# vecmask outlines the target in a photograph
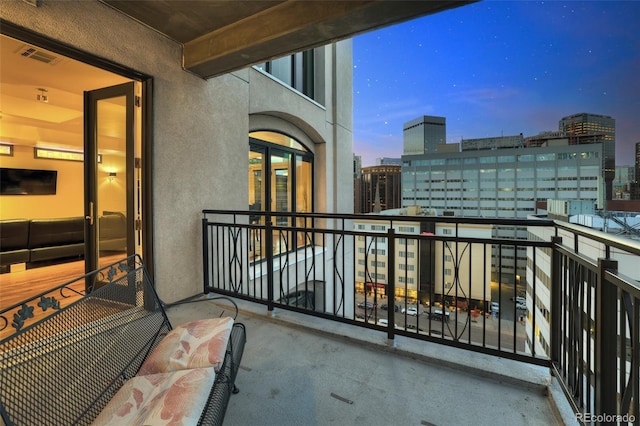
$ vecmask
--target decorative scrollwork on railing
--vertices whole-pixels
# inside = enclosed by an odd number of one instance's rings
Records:
[[[446,290],[445,295],[455,297],[456,309],[457,307],[457,300],[459,296],[455,294],[452,295],[452,289],[458,289],[464,299],[469,300],[469,299],[461,284],[460,275],[460,269],[463,258],[468,249],[470,249],[471,245],[470,243],[466,243],[461,250],[459,250],[461,242],[456,243],[456,254],[448,242],[444,242],[444,247],[449,253],[453,262],[453,274],[454,272],[453,282],[450,288]],[[446,326],[450,334],[455,341],[458,341],[464,334],[467,328],[471,326],[471,316],[467,315],[466,320],[464,320],[463,325],[457,334],[447,322]]]
[[[638,307],[639,299],[635,299],[635,304],[631,294],[623,290],[621,294],[625,314],[624,317],[626,321],[625,328],[629,330],[633,330],[640,325],[640,324],[634,324],[634,308],[639,309]],[[634,395],[634,384],[633,386],[634,375],[629,373],[624,391],[620,399],[621,413],[629,413],[631,409],[631,402],[634,398],[638,398],[640,395]],[[636,371],[640,367],[637,363],[638,356],[634,357],[631,353],[630,360],[631,366],[630,371]],[[640,351],[640,348],[636,346],[630,345],[631,351]]]
[[[233,271],[242,271],[243,267],[242,257],[241,232],[241,228],[237,227],[229,227],[228,231],[230,248],[232,253],[229,259],[229,282],[232,290],[237,293],[241,293],[243,286],[243,274],[239,273],[239,279],[236,279],[238,275],[230,272]]]
[[[14,315],[14,319],[11,325],[13,326],[16,331],[18,331],[22,328],[25,323],[25,321],[29,319],[34,317],[33,310],[34,312],[34,307],[27,305],[25,302],[18,311]]]
[[[334,308],[334,314],[337,315],[342,307],[344,301],[345,285],[345,280],[338,266],[338,263],[334,261],[333,263],[334,267],[334,274],[336,281],[337,279],[339,289],[341,290],[339,294],[339,300],[337,300],[337,303]],[[334,247],[334,259],[338,259],[338,247],[342,244],[344,244],[344,237],[341,233],[335,238]],[[344,270],[344,264],[343,266],[343,272]]]
[[[49,310],[50,312],[59,310],[63,307],[61,301],[73,302],[74,297],[83,297],[87,294],[87,290],[79,290],[72,286],[82,285],[86,282],[89,287],[88,292],[92,291],[92,284],[88,284],[107,280],[111,282],[118,276],[123,273],[127,273],[136,267],[135,261],[130,259],[124,259],[123,261],[82,276],[64,284],[5,309],[0,314],[0,332],[8,329],[13,328],[12,334],[18,333],[26,327],[33,320],[37,321],[44,316],[41,314]]]

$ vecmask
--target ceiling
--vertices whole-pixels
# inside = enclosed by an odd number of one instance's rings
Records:
[[[183,64],[184,68],[204,78],[210,78],[288,54],[327,44],[371,30],[467,4],[474,1],[442,0],[262,0],[255,1],[203,0],[100,0],[106,4],[150,27],[183,45]]]
[[[2,66],[0,76],[0,141],[20,145],[82,150],[83,145],[83,91],[96,89],[115,85],[130,81],[123,77],[85,64],[3,35],[0,38],[0,62]],[[39,101],[38,97],[47,96],[47,102]]]

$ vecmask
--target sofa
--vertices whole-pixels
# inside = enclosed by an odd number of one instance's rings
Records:
[[[80,217],[75,218],[49,219],[36,219],[30,220],[28,247],[30,254],[29,263],[48,261],[57,259],[72,258],[82,258],[84,255],[84,220]]]
[[[126,252],[127,247],[126,228],[126,218],[122,213],[116,212],[105,212],[99,219],[99,230],[100,234],[99,239],[99,248],[101,252],[107,251],[112,252]]]
[[[35,219],[26,219],[4,220],[0,221],[0,266],[4,267],[20,263],[31,264],[61,260],[80,259],[84,258],[85,244],[84,232],[85,220],[82,216],[69,218]],[[126,228],[126,218],[122,213],[114,212],[106,212],[99,219],[100,230],[99,247],[101,252],[126,252],[127,247]]]
[[[29,231],[29,220],[18,219],[16,220],[10,220],[0,221],[0,263],[2,266],[20,263],[28,263],[30,256],[28,245]]]

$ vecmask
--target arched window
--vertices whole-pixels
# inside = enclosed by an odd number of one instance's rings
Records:
[[[249,210],[268,212],[295,212],[304,213],[313,211],[313,154],[298,141],[286,135],[269,131],[257,131],[249,133],[249,192]],[[284,216],[275,216],[275,224],[282,226],[292,226],[291,218]],[[294,248],[289,243],[288,247],[273,247],[276,253],[290,250]],[[261,217],[257,216],[251,218],[251,223],[261,223]],[[300,247],[302,239],[295,244]],[[297,241],[297,237],[288,241]]]

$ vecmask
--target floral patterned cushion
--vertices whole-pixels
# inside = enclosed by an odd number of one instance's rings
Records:
[[[177,327],[169,332],[152,352],[142,366],[137,375],[145,375],[193,368],[214,367],[218,372],[223,363],[234,320],[230,317],[192,321]]]
[[[197,425],[215,379],[215,372],[212,367],[133,377],[125,383],[94,421],[93,425]]]

